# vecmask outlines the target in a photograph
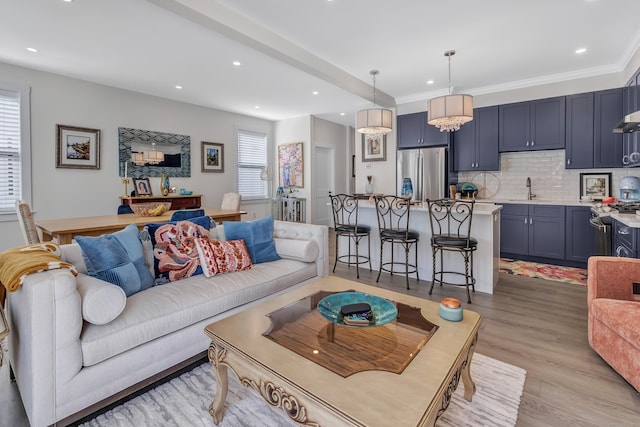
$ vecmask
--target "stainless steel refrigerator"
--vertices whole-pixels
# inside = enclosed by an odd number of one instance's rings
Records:
[[[413,191],[412,200],[420,201],[424,201],[428,199],[444,198],[448,180],[447,171],[447,151],[445,147],[435,147],[433,148],[402,150],[397,151],[397,177],[396,181],[397,189],[397,195],[401,195],[404,178],[410,178],[412,183]]]

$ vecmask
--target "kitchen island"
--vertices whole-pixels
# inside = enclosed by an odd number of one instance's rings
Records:
[[[473,271],[476,282],[475,291],[492,294],[499,277],[500,251],[500,212],[502,206],[489,203],[481,203],[477,202],[474,207],[471,236],[478,240],[478,248],[474,254]],[[410,219],[410,228],[419,233],[418,252],[418,270],[420,281],[430,286],[432,278],[432,251],[430,243],[431,231],[427,203],[419,203],[411,206]],[[358,220],[360,224],[371,226],[371,264],[373,269],[378,271],[380,263],[380,243],[375,205],[372,200],[359,200]],[[464,262],[459,253],[444,252],[444,264],[445,270],[456,271],[464,271]],[[386,245],[383,257],[383,262],[390,261],[390,245]],[[347,254],[347,245],[339,245],[340,255]],[[366,240],[361,242],[360,251],[365,251]],[[413,260],[413,248],[410,256]],[[396,258],[399,252],[396,247]],[[409,276],[415,278],[415,273]],[[383,275],[380,280],[385,280]]]

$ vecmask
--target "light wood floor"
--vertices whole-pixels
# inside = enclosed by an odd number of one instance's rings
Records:
[[[429,277],[417,282],[414,278],[410,282],[412,290],[406,291],[404,276],[382,274],[380,284],[375,282],[377,272],[369,272],[366,267],[361,269],[360,282],[437,301],[443,296],[454,296],[463,301],[464,308],[480,312],[484,317],[477,352],[523,368],[527,371],[525,387],[521,402],[517,427],[538,426],[637,426],[640,422],[640,395],[601,359],[588,345],[587,332],[586,288],[582,286],[502,274],[493,295],[478,293],[472,295],[473,304],[467,306],[463,289],[450,287],[435,288],[433,296],[428,295]],[[7,363],[0,370],[0,426],[28,426],[15,384],[8,383]],[[335,274],[356,281],[355,268],[338,264]],[[333,258],[333,237],[330,239],[330,254]],[[334,267],[332,257],[329,266]]]

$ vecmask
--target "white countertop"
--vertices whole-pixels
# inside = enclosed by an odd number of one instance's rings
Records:
[[[622,214],[618,212],[615,213],[611,212],[610,217],[619,221],[625,225],[629,227],[636,228],[640,228],[640,216],[633,214]]]
[[[596,201],[589,201],[589,202],[577,200],[564,200],[560,201],[554,200],[536,199],[530,200],[524,199],[494,199],[488,200],[480,199],[476,202],[485,202],[507,204],[525,204],[548,205],[573,206],[583,206],[590,207],[597,203]]]
[[[491,215],[498,211],[502,209],[502,206],[494,204],[492,201],[476,200],[476,204],[474,206],[473,215]],[[416,203],[411,205],[411,211],[417,211],[428,212],[427,203]],[[374,202],[367,200],[360,200],[358,206],[364,208],[375,208]]]

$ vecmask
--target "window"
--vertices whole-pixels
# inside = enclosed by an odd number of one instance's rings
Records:
[[[241,195],[243,200],[258,199],[263,199],[268,198],[268,183],[260,179],[262,170],[266,167],[268,162],[267,153],[267,134],[242,130],[238,130],[238,191]]]
[[[0,82],[0,215],[9,214],[15,214],[15,200],[23,199],[31,203],[30,161],[29,88],[21,87]]]

